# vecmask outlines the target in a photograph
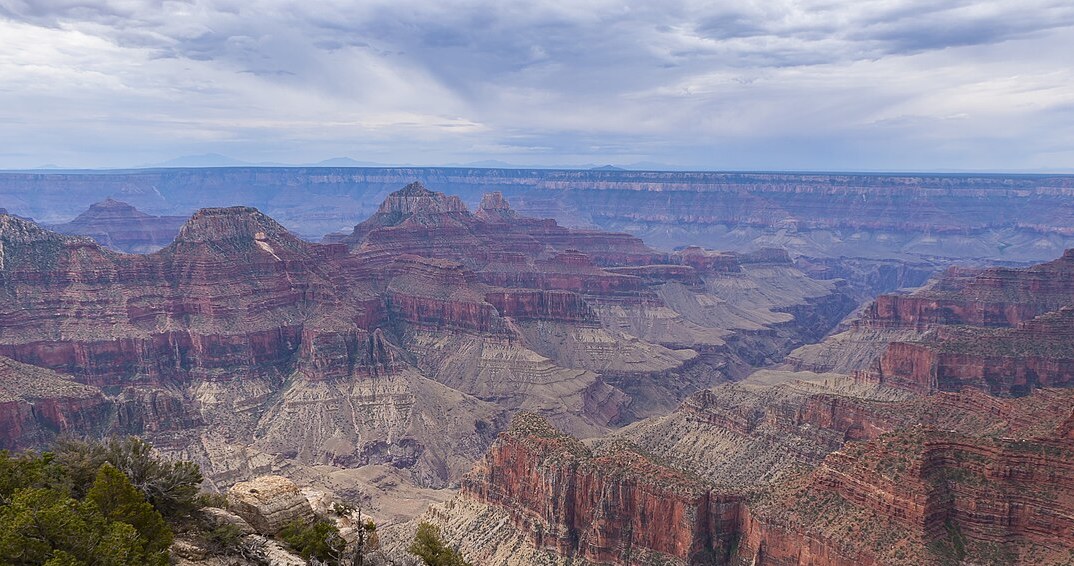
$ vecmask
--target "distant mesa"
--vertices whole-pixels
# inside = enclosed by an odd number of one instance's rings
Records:
[[[381,163],[355,160],[355,159],[348,157],[335,157],[333,158],[327,159],[311,164],[312,167],[340,167],[344,168],[349,167],[383,167],[387,165]]]
[[[171,243],[188,217],[180,216],[155,216],[147,214],[124,202],[108,198],[103,201],[93,204],[84,212],[68,223],[49,226],[55,231],[66,234],[88,236],[104,246],[124,253],[146,253],[158,250]]]
[[[475,205],[486,191],[501,191],[522,216],[553,218],[562,225],[630,233],[663,250],[694,243],[711,249],[746,251],[766,247],[782,247],[796,257],[818,258],[811,268],[830,277],[854,275],[830,262],[845,258],[889,261],[910,259],[942,266],[956,260],[1018,262],[1046,262],[1074,245],[1074,176],[1050,175],[887,174],[742,172],[671,172],[661,164],[623,163],[629,171],[588,170],[599,162],[560,169],[531,166],[523,168],[466,166],[442,167],[383,167],[371,172],[344,158],[312,166],[280,166],[269,170],[267,162],[240,167],[233,159],[210,155],[204,159],[166,162],[153,171],[69,171],[60,176],[31,171],[0,171],[0,203],[23,215],[52,220],[72,218],[110,194],[151,213],[184,214],[205,206],[240,203],[254,206],[278,218],[295,233],[317,237],[369,217],[386,193],[417,179],[432,184]],[[912,201],[915,215],[900,214]]]

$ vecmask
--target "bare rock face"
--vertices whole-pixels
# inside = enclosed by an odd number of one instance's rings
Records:
[[[909,331],[910,335],[891,343],[871,366],[860,372],[863,377],[925,393],[977,388],[999,396],[1024,395],[1039,387],[1068,387],[1074,384],[1074,367],[1070,362],[1074,345],[1074,287],[1074,253],[1068,251],[1059,260],[1023,269],[996,268],[980,271],[950,270],[932,285],[908,295],[886,295],[878,297],[857,324],[858,328],[885,331]]]
[[[1027,268],[994,268],[979,270],[950,269],[933,284],[909,295],[883,295],[878,297],[863,319],[863,324],[876,326],[925,328],[937,324],[962,324],[993,327],[1009,327],[1028,320],[1036,316],[1074,303],[1074,250],[1068,250],[1059,259]]]
[[[52,371],[19,363],[0,356],[0,449],[14,449],[41,444],[56,433],[97,435],[107,431],[116,412],[115,403],[104,395],[98,388],[81,384]]]
[[[608,447],[597,453],[558,431],[537,415],[520,413],[488,453],[463,480],[462,496],[504,509],[536,547],[550,549],[567,557],[599,563],[646,563],[654,561],[691,562],[728,554],[739,503],[736,497],[715,497],[697,477],[656,463],[627,446]],[[478,549],[472,549],[475,559],[488,558]]]
[[[1007,563],[1065,564],[1074,548],[1070,521],[1074,492],[1069,425],[1074,389],[1046,389],[1018,399],[995,398],[976,390],[923,397],[859,382],[845,376],[761,371],[744,382],[697,394],[671,415],[639,422],[607,439],[584,445],[530,416],[520,416],[464,479],[462,493],[451,503],[436,507],[425,517],[442,526],[471,559],[490,564],[514,564],[502,544],[536,557],[547,551],[567,561],[634,564],[679,563],[878,565],[932,564],[959,558],[978,563],[999,556]],[[708,512],[697,507],[699,492],[706,494]],[[510,522],[505,532],[494,525]],[[591,516],[590,504],[601,509]]]
[[[184,216],[153,216],[145,213],[126,203],[108,198],[103,201],[93,204],[84,212],[69,222],[50,226],[56,231],[67,234],[88,236],[104,246],[117,251],[132,253],[146,253],[159,250],[174,240],[180,228],[188,218]]]
[[[210,529],[213,529],[229,525],[236,528],[240,534],[244,536],[255,534],[256,532],[252,525],[240,516],[224,509],[210,507],[206,507],[198,510],[198,519]]]
[[[473,465],[517,410],[533,410],[571,433],[589,436],[671,409],[694,391],[745,374],[751,365],[778,359],[793,347],[822,335],[854,306],[839,282],[812,280],[794,268],[785,253],[725,254],[697,249],[675,254],[657,252],[630,235],[567,229],[550,220],[514,217],[511,222],[492,221],[471,213],[456,199],[413,184],[389,196],[373,218],[357,226],[349,243],[315,244],[303,241],[269,217],[250,207],[211,208],[197,211],[164,249],[145,255],[120,254],[87,239],[58,234],[5,214],[0,221],[0,356],[55,372],[103,392],[109,409],[101,432],[143,434],[167,451],[197,460],[220,487],[285,465],[354,467],[372,464],[396,466],[425,488],[449,486]],[[10,442],[22,447],[45,443],[57,430],[36,428],[26,404],[15,403],[7,414],[21,427]],[[507,214],[506,203],[491,196],[485,208]]]
[[[291,479],[280,476],[262,476],[246,482],[236,483],[228,492],[228,508],[244,519],[258,532],[264,535],[274,535],[291,522],[297,520],[308,521],[313,519],[313,510],[306,498]]]
[[[507,200],[501,192],[491,192],[484,195],[475,214],[476,217],[488,222],[508,222],[518,218],[518,213],[511,209]]]
[[[354,244],[358,243],[373,230],[399,226],[445,228],[457,228],[470,214],[466,207],[458,197],[430,191],[421,182],[413,182],[403,188],[388,195],[376,213],[366,221],[358,225],[350,236],[341,239],[343,243]]]
[[[460,198],[431,191],[420,182],[415,181],[407,185],[402,189],[391,194],[380,207],[380,213],[391,214],[397,214],[401,216],[409,216],[417,214],[438,214],[468,212]]]

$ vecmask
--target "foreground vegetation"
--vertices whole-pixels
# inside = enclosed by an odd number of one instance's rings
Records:
[[[198,466],[191,462],[167,460],[154,455],[151,445],[135,437],[100,442],[60,440],[50,452],[0,453],[0,564],[18,566],[165,566],[171,559],[169,550],[177,533],[198,540],[211,554],[232,556],[250,563],[265,562],[262,549],[233,524],[206,525],[197,520],[198,510],[204,507],[226,508],[226,497],[199,491],[203,478]],[[318,517],[312,522],[295,521],[279,532],[279,539],[297,554],[314,564],[396,564],[378,551],[376,524],[361,520],[354,543],[346,543],[331,517]],[[456,551],[443,542],[435,526],[422,522],[408,551],[413,557],[430,566],[469,566]],[[350,515],[354,508],[337,504],[334,515]]]
[[[167,565],[173,535],[172,526],[184,520],[199,507],[199,487],[203,478],[196,464],[162,460],[154,456],[150,445],[135,438],[99,443],[63,440],[52,452],[13,454],[0,450],[0,563],[18,565],[76,566],[81,565]]]

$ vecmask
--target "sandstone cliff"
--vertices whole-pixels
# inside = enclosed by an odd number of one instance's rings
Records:
[[[1074,329],[1074,286],[1074,252],[1068,251],[1060,259],[1023,269],[994,268],[981,271],[952,269],[927,287],[909,294],[881,295],[865,312],[857,325],[857,332],[872,330],[888,336],[902,335],[884,349],[872,365],[859,369],[866,378],[926,393],[939,390],[954,391],[969,387],[983,389],[997,395],[1024,395],[1036,387],[1070,386],[1074,381],[1074,368],[1071,364]]]
[[[978,392],[920,397],[857,383],[845,376],[770,373],[698,394],[668,417],[641,422],[620,432],[617,438],[586,446],[528,415],[519,417],[464,480],[462,492],[453,501],[433,508],[425,517],[443,527],[471,558],[487,564],[519,564],[502,546],[517,548],[517,555],[600,564],[704,563],[709,564],[800,565],[1008,563],[1066,564],[1074,551],[1071,525],[1074,473],[1069,425],[1074,389],[1046,389],[1016,400],[998,399]]]
[[[584,563],[635,564],[710,561],[730,554],[740,502],[737,497],[716,495],[697,476],[657,463],[627,444],[608,445],[595,452],[573,438],[566,436],[535,415],[520,412],[486,455],[464,479],[460,497],[444,511],[433,511],[433,516],[446,521],[450,536],[483,536],[479,533],[468,533],[477,517],[466,517],[460,522],[450,523],[454,506],[478,503],[502,509],[533,547],[551,550],[561,556]],[[467,547],[473,559],[486,563],[497,554],[496,547]]]
[[[1026,269],[953,270],[925,289],[910,294],[882,297],[845,331],[793,352],[782,368],[757,371],[744,380],[699,391],[668,415],[648,418],[583,445],[538,427],[518,427],[502,437],[468,477],[470,482],[455,501],[432,510],[428,517],[457,535],[467,551],[494,564],[512,564],[510,557],[495,550],[477,550],[471,530],[485,528],[495,517],[512,525],[494,544],[522,546],[526,555],[541,556],[540,552],[597,563],[704,563],[691,555],[586,554],[588,547],[567,544],[587,528],[568,523],[577,498],[570,488],[600,448],[626,441],[649,462],[691,474],[691,485],[720,500],[737,502],[711,540],[734,540],[733,550],[714,544],[706,562],[750,565],[1068,564],[1074,556],[1074,443],[1074,389],[1069,364],[1074,335],[1067,254],[1059,260]],[[623,525],[655,512],[632,507],[645,488],[620,484],[605,509]],[[602,548],[632,548],[634,531],[620,530],[618,541],[604,540]],[[670,521],[662,536],[673,541],[697,531]]]

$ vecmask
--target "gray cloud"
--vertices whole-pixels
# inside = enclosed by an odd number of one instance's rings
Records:
[[[1074,139],[1074,75],[1065,59],[1074,49],[1074,7],[1065,1],[979,2],[780,0],[758,3],[667,0],[658,2],[473,0],[447,3],[412,0],[298,2],[219,0],[90,0],[68,1],[0,0],[0,121],[6,124],[0,143],[19,145],[30,158],[6,156],[0,166],[31,166],[40,163],[117,166],[163,160],[180,154],[216,152],[247,160],[313,161],[341,154],[365,160],[425,163],[495,159],[525,163],[661,161],[673,164],[735,168],[996,168],[1069,167]]]

